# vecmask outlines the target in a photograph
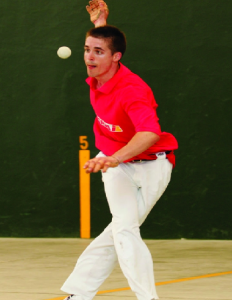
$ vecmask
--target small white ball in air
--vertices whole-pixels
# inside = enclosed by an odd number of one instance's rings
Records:
[[[60,58],[65,59],[69,58],[71,56],[71,52],[72,53],[70,48],[65,46],[63,46],[59,48],[57,52],[57,54]]]

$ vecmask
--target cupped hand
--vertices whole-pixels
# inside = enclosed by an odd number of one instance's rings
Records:
[[[91,0],[93,1],[89,1],[89,5],[86,6],[86,8],[89,14],[90,14],[90,21],[96,25],[96,23],[100,25],[98,26],[102,26],[106,25],[106,21],[108,17],[109,13],[109,10],[107,4],[102,0]]]
[[[86,162],[84,166],[84,169],[86,169],[86,173],[96,173],[101,170],[104,174],[106,172],[108,168],[114,168],[118,166],[119,165],[119,161],[115,157],[109,156],[105,156],[107,157],[96,157]]]

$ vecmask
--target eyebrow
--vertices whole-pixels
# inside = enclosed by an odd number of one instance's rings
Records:
[[[99,50],[106,51],[100,47],[94,47],[95,50]],[[89,48],[89,46],[85,45],[84,48]]]

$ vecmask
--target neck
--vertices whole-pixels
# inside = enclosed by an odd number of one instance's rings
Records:
[[[120,65],[121,64],[117,63],[114,68],[113,68],[106,74],[100,77],[95,77],[95,78],[97,81],[96,88],[98,89],[102,86],[114,76],[118,71],[120,67]]]

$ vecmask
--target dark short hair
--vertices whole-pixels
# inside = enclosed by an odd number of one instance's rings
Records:
[[[124,33],[116,27],[111,25],[107,25],[105,26],[104,26],[93,28],[88,31],[86,35],[86,38],[90,36],[96,38],[107,40],[109,40],[109,48],[113,54],[117,52],[124,54],[126,50],[126,37]]]

